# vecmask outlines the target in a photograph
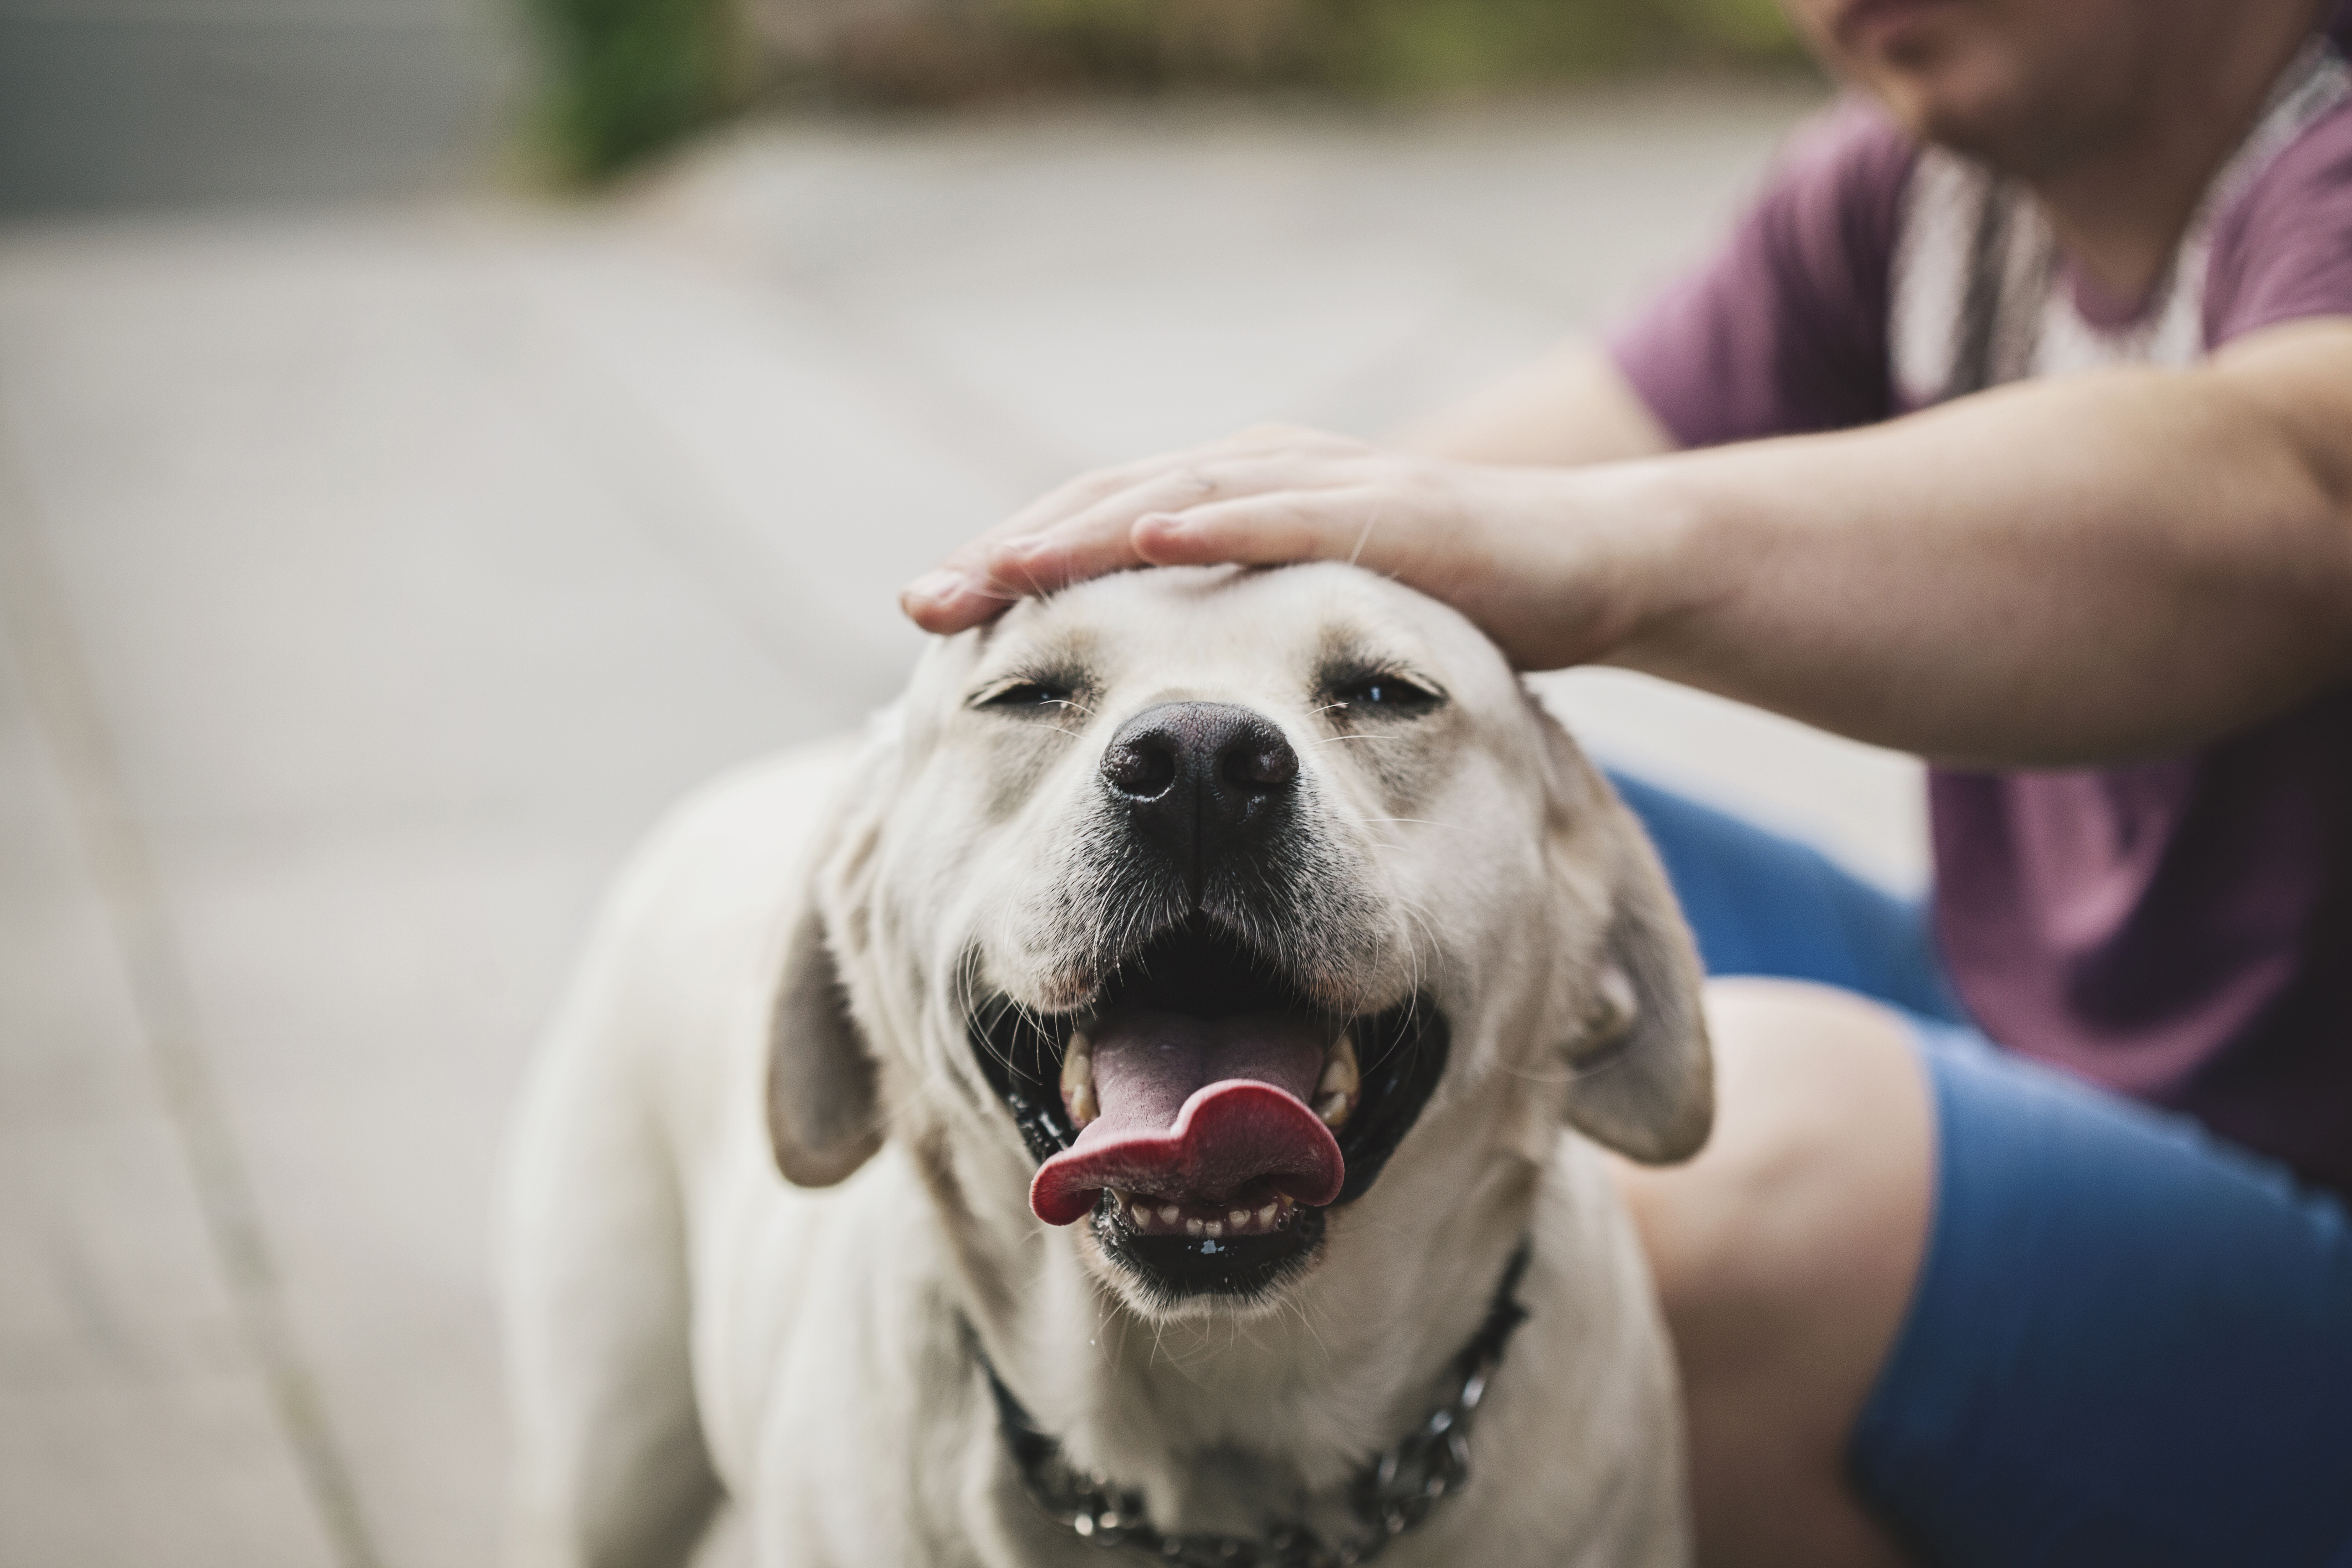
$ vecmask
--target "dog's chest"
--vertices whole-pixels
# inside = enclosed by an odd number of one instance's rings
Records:
[[[756,1473],[728,1479],[736,1496],[750,1501],[762,1568],[888,1562],[950,1568],[1058,1568],[1126,1561],[1047,1510],[1001,1432],[996,1407],[952,1309],[929,1290],[888,1303],[886,1288],[843,1290],[838,1304],[805,1315],[785,1350],[785,1370],[773,1384]],[[1342,1543],[1396,1568],[1462,1563],[1674,1568],[1686,1561],[1678,1441],[1660,1346],[1612,1322],[1607,1301],[1553,1304],[1534,1321],[1574,1319],[1578,1342],[1563,1345],[1535,1333],[1515,1350],[1482,1414],[1467,1485],[1430,1510],[1424,1521],[1384,1544],[1349,1528],[1339,1497],[1312,1513],[1330,1556],[1281,1557],[1269,1532],[1254,1532],[1255,1558],[1195,1538],[1167,1563],[1340,1563]],[[1227,1451],[1184,1477],[1180,1489],[1202,1500],[1222,1490],[1227,1505],[1171,1515],[1179,1526],[1213,1516],[1232,1528],[1276,1491],[1234,1471],[1248,1457]],[[1253,1502],[1234,1507],[1234,1492],[1255,1493]]]

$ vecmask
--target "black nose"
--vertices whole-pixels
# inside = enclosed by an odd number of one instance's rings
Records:
[[[1113,737],[1101,762],[1101,773],[1113,799],[1123,805],[1140,837],[1180,868],[1198,899],[1204,875],[1217,861],[1257,844],[1286,815],[1298,770],[1297,756],[1276,725],[1240,705],[1172,701],[1148,709],[1129,719]]]

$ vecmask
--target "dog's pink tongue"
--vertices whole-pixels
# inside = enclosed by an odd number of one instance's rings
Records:
[[[1213,1020],[1139,1012],[1108,1021],[1093,1039],[1094,1082],[1100,1115],[1081,1131],[1071,1148],[1045,1162],[1032,1184],[1032,1209],[1050,1225],[1069,1225],[1090,1211],[1101,1188],[1116,1187],[1181,1203],[1222,1201],[1252,1181],[1265,1181],[1301,1203],[1320,1205],[1336,1200],[1344,1180],[1344,1161],[1330,1131],[1307,1105],[1322,1068],[1325,1038],[1310,1023],[1286,1014],[1255,1014]]]

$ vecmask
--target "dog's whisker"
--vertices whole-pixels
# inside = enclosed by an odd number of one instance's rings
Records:
[[[925,1098],[922,1085],[910,1089],[898,1100],[882,1110],[879,1118],[886,1128],[897,1124],[917,1105]],[[926,1076],[926,1082],[934,1076],[947,1080],[947,1087],[952,1089],[954,1080],[943,1066],[935,1065]]]
[[[1334,1359],[1328,1343],[1314,1324],[1307,1302],[1293,1298],[1284,1303],[1297,1310],[1301,1329],[1313,1340],[1328,1364]]]

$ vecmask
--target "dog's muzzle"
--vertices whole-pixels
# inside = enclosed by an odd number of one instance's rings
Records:
[[[1299,759],[1277,725],[1248,709],[1230,704],[1188,701],[1159,704],[1135,714],[1112,737],[1100,763],[1104,786],[1129,826],[1135,842],[1181,880],[1194,905],[1202,902],[1212,874],[1230,868],[1235,860],[1255,860],[1294,819]]]
[[[1084,1012],[1044,1016],[998,998],[975,1012],[971,1031],[977,1058],[1039,1163],[1032,1205],[1050,1224],[1069,1224],[1088,1217],[1106,1253],[1170,1300],[1205,1292],[1258,1296],[1308,1263],[1323,1237],[1326,1212],[1368,1192],[1433,1092],[1448,1059],[1449,1034],[1444,1017],[1422,995],[1368,1016],[1335,1017],[1231,932],[1196,913],[1129,956]]]
[[[1104,1249],[1175,1297],[1207,1289],[1256,1293],[1310,1258],[1323,1233],[1323,1211],[1366,1191],[1434,1089],[1446,1053],[1444,1021],[1421,997],[1362,1016],[1332,997],[1370,994],[1333,953],[1346,952],[1346,879],[1312,836],[1312,803],[1297,752],[1276,723],[1241,705],[1181,700],[1146,708],[1119,725],[1100,759],[1102,884],[1118,891],[1094,919],[1136,935],[1089,963],[1099,975],[1084,1006],[1044,1016],[999,998],[975,1009],[971,1033],[980,1059],[1041,1163],[1030,1190],[1034,1213],[1057,1226],[1091,1215]]]

